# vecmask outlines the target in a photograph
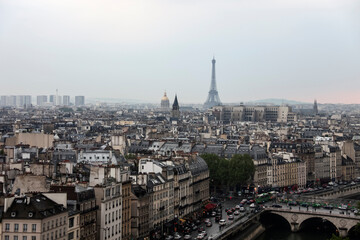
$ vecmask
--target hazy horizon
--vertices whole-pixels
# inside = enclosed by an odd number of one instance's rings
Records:
[[[11,1],[0,0],[0,77],[2,85],[0,95],[52,95],[59,88],[59,95],[84,95],[88,98],[106,98],[131,99],[148,102],[159,102],[165,89],[171,102],[177,92],[180,103],[205,103],[210,86],[211,72],[211,59],[215,54],[217,85],[221,101],[225,103],[245,102],[263,99],[286,99],[311,103],[315,98],[320,103],[360,103],[360,0],[246,0],[152,1],[130,0],[84,1],[15,0]]]

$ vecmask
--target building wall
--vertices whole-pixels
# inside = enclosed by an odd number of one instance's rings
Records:
[[[79,240],[81,235],[80,234],[80,213],[76,213],[76,214],[69,216],[68,217],[68,240]]]
[[[97,211],[97,239],[104,240],[116,240],[121,239],[122,233],[121,228],[122,230],[122,206],[121,189],[122,183],[112,183],[111,185],[103,186],[95,186],[94,188],[96,199],[96,203],[99,207]]]
[[[125,240],[129,240],[131,236],[131,181],[124,181],[126,182],[122,182],[122,239]]]

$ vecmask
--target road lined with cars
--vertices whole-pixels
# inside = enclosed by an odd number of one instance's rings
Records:
[[[229,228],[236,222],[245,222],[254,213],[258,212],[259,208],[255,203],[255,200],[252,198],[242,200],[233,198],[231,200],[227,200],[222,202],[211,212],[209,216],[200,220],[196,221],[192,224],[190,228],[186,228],[185,232],[179,232],[165,238],[166,240],[179,239],[192,240],[196,239],[203,240],[201,239],[208,240],[215,239]]]
[[[190,240],[216,239],[222,234],[231,228],[248,220],[253,215],[265,208],[271,207],[302,211],[306,211],[331,214],[342,214],[352,216],[358,216],[357,201],[351,201],[344,199],[328,200],[324,200],[316,196],[314,193],[328,191],[335,191],[341,188],[358,184],[357,182],[351,182],[346,185],[340,187],[333,184],[324,188],[322,187],[313,189],[311,188],[294,191],[290,191],[286,193],[280,193],[273,191],[268,193],[258,194],[256,198],[251,196],[242,199],[233,197],[220,202],[205,218],[190,222],[181,232],[176,232],[172,235],[167,236],[165,240],[180,239]]]

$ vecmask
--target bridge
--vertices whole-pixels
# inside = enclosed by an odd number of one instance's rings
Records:
[[[317,194],[315,192],[315,195],[320,197],[328,199],[341,198],[352,195],[356,195],[360,193],[360,185],[355,185],[353,186],[341,187],[335,190],[331,191],[327,191],[321,192]]]
[[[286,209],[270,207],[266,207],[263,213],[267,213],[266,212],[278,215],[284,218],[289,224],[291,231],[296,232],[302,229],[304,222],[310,219],[316,218],[321,219],[328,221],[334,225],[338,231],[341,237],[347,237],[348,233],[356,224],[360,222],[360,217],[353,214],[341,214],[335,211],[333,212],[315,211],[311,211],[292,209]]]
[[[360,192],[360,183],[358,183],[354,185],[349,185],[345,186],[341,185],[336,187],[333,187],[330,189],[325,188],[325,189],[315,191],[304,193],[303,192],[302,196],[315,196],[320,197],[325,199],[329,199],[342,198],[347,197],[353,195],[358,195]]]

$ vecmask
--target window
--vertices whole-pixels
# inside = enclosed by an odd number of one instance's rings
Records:
[[[74,232],[70,232],[68,235],[68,240],[74,239]]]
[[[27,224],[23,224],[23,232],[27,232],[27,226],[28,228]]]
[[[36,240],[36,236],[32,236],[31,239],[32,240]]]
[[[9,240],[9,236],[7,235],[5,235],[5,240]]]
[[[69,228],[72,228],[74,225],[74,217],[73,217],[69,219]]]
[[[27,236],[23,236],[23,240],[27,240]]]
[[[11,224],[7,223],[5,225],[5,231],[9,231],[10,229],[10,225]]]
[[[18,240],[18,236],[14,236],[13,240],[14,238],[14,240]]]
[[[32,232],[36,232],[36,224],[32,224]]]

